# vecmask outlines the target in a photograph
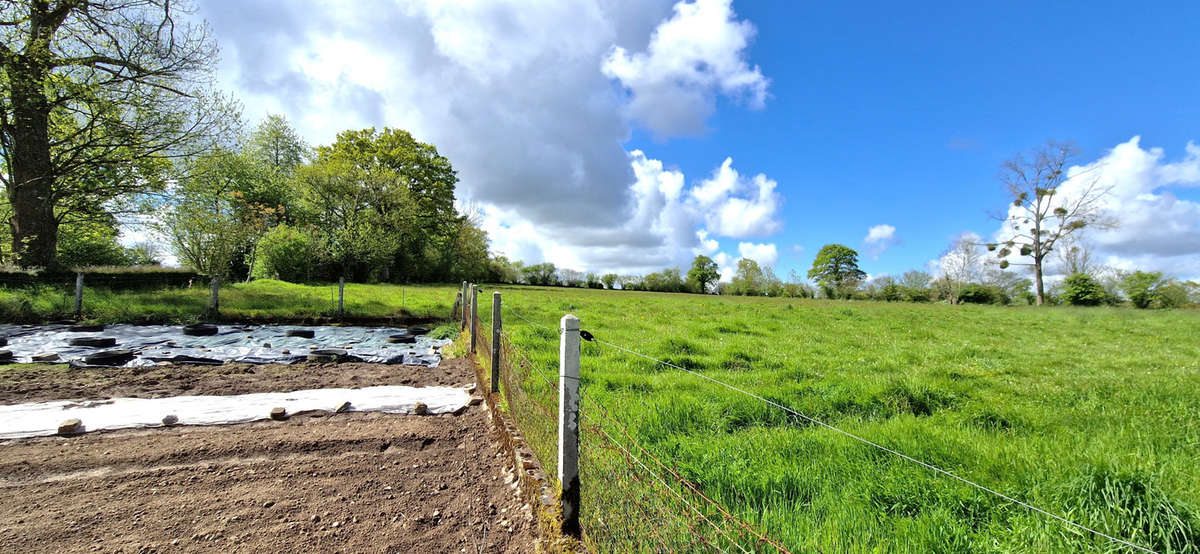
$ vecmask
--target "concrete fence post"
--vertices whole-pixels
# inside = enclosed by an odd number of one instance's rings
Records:
[[[581,494],[578,468],[579,446],[579,386],[580,364],[580,321],[575,315],[567,314],[561,318],[560,327],[559,413],[558,430],[558,476],[561,486],[562,530],[565,534],[578,538],[582,535],[579,519]]]
[[[74,312],[76,319],[81,318],[82,314],[83,298],[84,274],[83,272],[77,272],[75,287],[75,295]]]
[[[493,293],[492,312],[492,335],[491,376],[491,392],[498,393],[500,389],[499,384],[500,362],[501,351],[500,338],[502,328],[501,315],[501,293],[497,291]]]
[[[213,318],[219,314],[219,291],[221,279],[221,276],[218,274],[211,277],[211,293],[209,309],[210,314]]]
[[[339,317],[344,316],[344,297],[345,281],[344,277],[339,277],[338,290],[338,303],[337,312]]]
[[[477,325],[478,313],[477,305],[478,301],[478,289],[476,284],[470,286],[471,307],[470,314],[470,334],[471,342],[470,353],[474,355],[477,349],[476,344],[478,333]]]
[[[467,303],[468,299],[468,282],[463,280],[461,290],[461,296],[463,300],[461,307],[461,313],[459,315],[461,323],[460,329],[466,330],[468,309]]]

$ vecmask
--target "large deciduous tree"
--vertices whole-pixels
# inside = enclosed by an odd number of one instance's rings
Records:
[[[12,211],[9,220],[16,263],[25,266],[55,266],[58,224],[72,215],[109,211],[113,200],[165,185],[166,160],[206,150],[234,119],[231,105],[212,92],[212,71],[216,50],[205,26],[188,22],[189,6],[178,0],[10,0],[0,4],[0,176]]]
[[[833,297],[837,296],[848,297],[855,287],[866,277],[866,273],[860,270],[857,264],[858,253],[854,250],[841,244],[830,244],[824,246],[818,253],[808,274],[809,278],[815,280],[826,292],[827,296]]]
[[[1029,156],[1020,155],[1004,163],[1001,177],[1012,199],[1012,203],[1004,219],[1004,235],[998,243],[988,245],[989,249],[997,252],[1002,270],[1009,265],[1008,257],[1015,252],[1033,261],[1026,264],[1032,267],[1034,274],[1037,305],[1044,304],[1043,262],[1059,242],[1079,230],[1091,226],[1105,227],[1114,224],[1104,213],[1102,201],[1111,187],[1101,186],[1099,178],[1087,170],[1071,173],[1068,166],[1077,154],[1075,147],[1068,143],[1050,142],[1032,151]]]
[[[694,260],[691,267],[688,272],[687,277],[688,282],[694,286],[696,292],[703,294],[709,292],[709,287],[717,282],[720,277],[718,266],[710,257],[702,255],[698,255]]]

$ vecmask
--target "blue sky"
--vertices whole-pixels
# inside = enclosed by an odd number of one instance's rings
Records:
[[[546,260],[573,269],[642,273],[688,262],[697,252],[715,256],[727,273],[743,254],[775,266],[778,275],[806,271],[820,246],[836,241],[861,250],[863,269],[874,275],[935,268],[940,253],[963,231],[991,238],[1001,226],[989,216],[1008,206],[996,173],[1004,160],[1054,139],[1077,142],[1080,166],[1097,164],[1114,191],[1106,207],[1125,222],[1120,229],[1087,235],[1097,258],[1111,267],[1155,269],[1183,277],[1200,277],[1200,149],[1189,143],[1200,140],[1200,33],[1200,4],[1159,2],[1135,7],[1118,3],[843,3],[593,0],[534,4],[512,0],[479,4],[375,0],[343,6],[312,2],[214,0],[200,7],[222,47],[220,81],[244,101],[250,124],[268,113],[284,113],[312,144],[328,143],[341,128],[399,126],[436,145],[459,170],[463,203],[478,212],[495,251],[532,263]],[[865,245],[870,227],[891,226],[891,239]]]
[[[748,111],[734,102],[722,101],[705,137],[656,141],[646,132],[636,132],[628,144],[675,163],[688,175],[704,175],[718,158],[733,156],[736,165],[776,178],[784,195],[785,228],[777,242],[806,248],[799,258],[781,254],[781,275],[792,267],[807,269],[817,248],[835,240],[859,249],[869,226],[881,223],[894,225],[900,243],[873,260],[866,256],[861,265],[872,273],[895,273],[922,267],[964,229],[984,233],[997,226],[988,213],[1003,210],[1007,201],[996,175],[1001,162],[1048,139],[1074,140],[1082,151],[1081,160],[1095,160],[1115,145],[1141,134],[1144,143],[1165,148],[1170,159],[1182,156],[1185,143],[1200,139],[1200,42],[1193,23],[1200,20],[1200,2],[1156,3],[1135,10],[1123,3],[1007,3],[949,2],[922,6],[900,3],[841,3],[748,2],[735,4],[738,15],[754,23],[758,31],[748,57],[772,80],[766,108]],[[1194,188],[1179,195],[1196,199]]]

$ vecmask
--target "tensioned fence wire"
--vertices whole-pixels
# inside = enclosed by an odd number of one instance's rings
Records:
[[[1115,544],[1131,548],[1141,552],[1157,554],[1154,550],[1125,539],[1091,528],[1029,503],[958,475],[927,462],[912,457],[802,413],[792,408],[753,393],[700,372],[677,365],[595,337],[594,342],[658,364],[691,374],[777,408],[812,424],[829,430],[947,477],[1067,525],[1075,529],[1110,541]],[[546,329],[551,329],[547,325],[530,320],[514,311],[510,311],[519,319],[532,325]]]
[[[703,493],[700,488],[656,456],[636,439],[629,429],[602,406],[587,402],[588,394],[582,393],[581,400],[580,479],[583,484],[581,505],[585,544],[596,552],[684,552],[688,551],[749,552],[790,552],[784,546]],[[558,330],[527,318],[506,305],[503,313],[540,329],[539,334],[557,338]],[[532,368],[538,368],[509,342],[505,346]],[[528,379],[558,386],[535,369]],[[556,426],[548,436],[553,448],[557,433]],[[556,413],[547,406],[538,406],[550,415]],[[515,385],[512,390],[520,389],[521,383],[506,383],[505,387]],[[557,343],[548,341],[546,348],[551,351]],[[550,396],[547,401],[554,406],[555,396]],[[541,459],[558,461],[554,457]]]

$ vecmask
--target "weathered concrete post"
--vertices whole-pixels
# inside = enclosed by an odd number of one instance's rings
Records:
[[[579,519],[580,485],[578,471],[579,431],[580,322],[576,316],[569,313],[560,319],[560,346],[558,452],[558,477],[561,485],[562,529],[565,534],[578,538],[582,534]]]
[[[343,316],[344,312],[344,295],[345,281],[344,277],[339,277],[338,292],[338,305],[337,312],[339,317]]]
[[[209,310],[210,314],[210,317],[216,317],[219,313],[219,292],[221,276],[218,274],[211,277],[211,293]]]
[[[459,314],[461,322],[461,326],[460,329],[466,330],[468,309],[467,303],[468,299],[468,282],[463,281],[461,289],[461,296],[463,300],[461,307],[461,313]]]
[[[497,291],[493,293],[492,314],[492,329],[491,382],[491,392],[498,393],[500,389],[499,384],[500,362],[501,351],[500,336],[502,328],[501,315],[501,293]]]
[[[82,314],[83,291],[84,281],[84,272],[77,272],[77,276],[75,286],[75,297],[74,312],[76,319],[81,318]]]
[[[470,284],[470,291],[471,304],[470,315],[470,337],[471,341],[470,352],[473,356],[476,352],[476,342],[478,337],[477,320],[478,312],[477,307],[478,299],[477,297],[478,289],[476,284]]]

